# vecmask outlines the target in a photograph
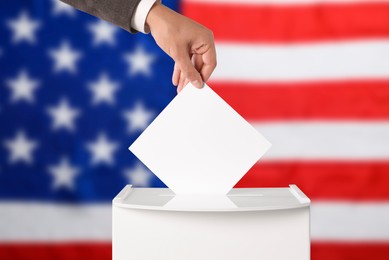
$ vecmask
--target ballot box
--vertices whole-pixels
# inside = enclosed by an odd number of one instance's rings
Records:
[[[226,195],[175,195],[169,188],[134,188],[128,185],[113,199],[113,260],[234,260],[238,259],[247,260],[310,260],[310,199],[294,184],[284,188],[234,188]]]
[[[197,89],[189,83],[169,104],[130,146],[129,150],[162,181],[170,188],[134,188],[128,185],[113,199],[113,260],[120,260],[256,260],[308,260],[310,256],[310,201],[294,184],[287,188],[254,188],[238,189],[233,187],[247,172],[271,148],[271,142],[243,118],[206,84],[202,89]]]

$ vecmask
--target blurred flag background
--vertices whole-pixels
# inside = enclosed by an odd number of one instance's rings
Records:
[[[273,146],[264,159],[250,170],[236,187],[283,187],[296,183],[312,200],[312,260],[363,259],[389,259],[389,1],[383,0],[195,0],[171,1],[163,0],[165,4],[212,29],[217,43],[218,66],[209,83],[211,87],[272,142]],[[150,35],[132,35],[114,26],[78,11],[56,0],[18,0],[0,2],[0,259],[111,259],[111,200],[128,182],[137,186],[164,187],[162,183],[126,149],[177,93],[171,83],[173,61],[157,47]]]

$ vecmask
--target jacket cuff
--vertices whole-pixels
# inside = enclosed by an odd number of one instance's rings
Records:
[[[149,12],[152,7],[156,1],[157,0],[141,0],[137,6],[131,18],[131,28],[135,30],[146,34],[150,32],[150,30],[146,25],[146,19]]]

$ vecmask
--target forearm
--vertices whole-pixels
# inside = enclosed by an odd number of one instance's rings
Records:
[[[80,10],[97,17],[112,23],[132,33],[136,32],[131,26],[131,19],[133,15],[140,0],[60,0]]]
[[[208,80],[216,66],[216,53],[213,35],[212,31],[184,16],[160,4],[158,0],[60,0],[78,9],[117,25],[132,33],[139,31],[148,33],[150,28],[153,37],[160,48],[172,58],[174,59],[175,63],[172,80],[174,85],[178,86],[177,90],[180,91],[189,81],[195,86],[199,88],[203,87],[203,82]]]

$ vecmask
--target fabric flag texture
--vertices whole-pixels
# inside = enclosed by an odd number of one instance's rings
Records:
[[[296,183],[312,200],[312,260],[389,259],[389,1],[385,0],[184,0],[180,2],[163,0],[165,4],[203,24],[214,32],[219,65],[208,84],[273,144],[271,150],[238,182],[237,187],[284,187]],[[140,187],[165,187],[162,183],[126,149],[170,101],[176,93],[171,83],[173,61],[157,47],[150,35],[132,35],[110,24],[76,10],[56,0],[19,0],[0,2],[0,259],[111,259],[111,200],[128,182]]]

